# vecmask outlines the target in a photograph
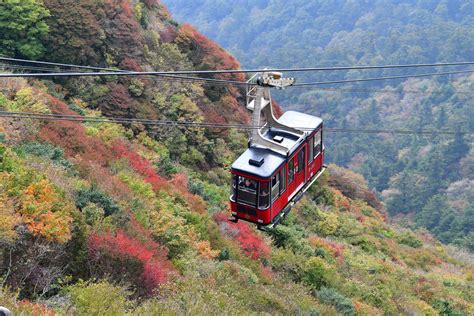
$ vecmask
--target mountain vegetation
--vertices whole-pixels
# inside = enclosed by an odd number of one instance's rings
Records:
[[[165,0],[176,17],[194,24],[204,33],[231,51],[247,67],[300,67],[401,64],[459,61],[471,61],[474,54],[474,5],[472,1],[448,0],[419,1],[412,0],[394,1],[360,1],[338,0],[287,1],[277,0],[244,1],[238,7],[227,1],[205,0],[188,1],[180,0]],[[472,225],[474,146],[473,135],[439,136],[374,134],[362,135],[355,133],[331,135],[327,133],[327,159],[361,173],[386,203],[390,214],[408,225],[427,228],[445,243],[453,242],[474,250],[474,229]],[[409,130],[474,131],[473,75],[454,75],[434,78],[368,82],[340,85],[325,85],[308,89],[289,89],[278,96],[288,107],[323,117],[327,126],[358,129]],[[298,82],[311,82],[449,71],[445,68],[398,69],[297,74]]]
[[[245,222],[235,224],[228,221],[229,165],[247,145],[247,136],[239,130],[193,128],[97,122],[1,118],[0,126],[0,303],[19,315],[229,314],[377,315],[390,314],[460,315],[474,313],[474,259],[471,253],[439,242],[425,230],[414,231],[389,223],[384,207],[359,174],[334,165],[298,204],[283,224],[270,234],[264,234]],[[25,42],[38,47],[37,56],[48,60],[131,70],[176,69],[218,69],[239,67],[237,60],[188,24],[181,25],[172,20],[165,7],[155,0],[80,0],[31,0],[2,2],[2,11],[19,7],[28,18],[5,22],[23,30],[15,43]],[[243,91],[233,87],[148,78],[100,77],[48,80],[0,79],[0,111],[80,115],[223,123],[248,123],[249,117],[243,103]],[[32,19],[47,26],[41,35],[31,35]],[[16,48],[2,53],[13,57],[31,57]],[[450,193],[457,203],[462,186],[452,187]],[[445,146],[461,146],[461,139]],[[221,77],[242,80],[240,75]],[[437,206],[437,200],[430,200],[427,205]],[[8,40],[2,31],[0,41]]]

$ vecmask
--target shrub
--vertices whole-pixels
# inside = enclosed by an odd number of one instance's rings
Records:
[[[13,102],[9,103],[11,112],[12,111],[32,112],[39,113],[50,113],[48,106],[44,103],[38,95],[38,91],[36,91],[29,87],[21,89],[17,92]]]
[[[26,142],[19,147],[17,151],[22,152],[40,157],[43,157],[52,160],[56,164],[62,166],[67,169],[72,169],[72,163],[65,159],[63,150],[52,145],[47,143],[31,142]]]
[[[63,243],[69,240],[71,232],[70,227],[72,220],[71,214],[72,208],[57,191],[48,180],[42,180],[28,186],[23,192],[20,198],[20,206],[19,211],[30,232],[34,235],[44,236],[47,239]]]
[[[399,244],[401,244],[409,246],[413,248],[419,248],[423,246],[423,245],[422,241],[418,240],[416,237],[409,233],[405,233],[397,237],[397,240]]]
[[[46,122],[45,124],[39,133],[39,138],[48,142],[54,144],[63,148],[65,153],[69,157],[76,157],[78,155],[88,162],[92,161],[97,164],[98,163],[105,166],[110,159],[111,154],[102,141],[94,137],[87,136],[84,127],[77,122],[63,121]],[[71,113],[73,111],[69,111],[67,114]]]
[[[327,236],[335,234],[339,226],[338,216],[336,214],[319,210],[317,210],[315,215],[316,215],[317,222],[315,226],[317,233],[322,236]]]
[[[324,286],[329,285],[335,273],[333,269],[322,259],[318,257],[312,257],[307,260],[304,266],[303,271],[303,281],[308,285],[314,289],[319,289]]]
[[[127,159],[134,170],[138,173],[145,177],[145,181],[151,184],[156,191],[167,186],[165,179],[158,175],[154,169],[150,162],[131,150],[123,141],[117,140],[114,145],[112,149],[118,159],[125,158]]]
[[[464,314],[459,311],[458,311],[453,307],[453,303],[447,300],[443,299],[436,299],[433,303],[434,308],[438,311],[439,315],[447,316],[456,315],[460,315]]]
[[[86,223],[91,226],[96,226],[104,217],[105,213],[103,209],[96,204],[92,203],[88,203],[83,209],[82,207],[82,213],[84,214],[84,218]]]
[[[66,291],[69,295],[75,311],[80,315],[125,315],[127,310],[132,304],[126,299],[131,293],[123,288],[113,285],[104,280],[96,283],[93,283],[81,281],[74,285],[67,287]]]
[[[162,156],[157,164],[157,168],[160,174],[162,174],[166,176],[166,177],[170,177],[178,172],[176,166],[171,159],[167,156]]]
[[[314,196],[313,199],[316,204],[331,205],[335,205],[335,199],[334,194],[329,187],[325,186],[320,187],[316,186],[313,186],[316,188],[311,190],[312,195]]]
[[[166,257],[168,252],[158,244],[150,240],[142,242],[129,236],[122,230],[118,230],[116,234],[109,233],[99,234],[94,233],[90,235],[88,245],[90,254],[93,260],[99,267],[98,271],[102,274],[107,273],[123,276],[129,276],[136,284],[145,289],[146,293],[150,294],[159,284],[164,283],[167,279],[167,275],[170,270]],[[107,266],[110,271],[103,271]],[[117,262],[115,266],[110,260]]]
[[[316,247],[316,254],[322,257],[326,258],[325,254],[330,254],[331,257],[337,258],[339,263],[343,263],[344,259],[343,253],[344,249],[344,245],[315,236],[309,237],[309,241],[312,246]]]
[[[75,201],[76,207],[82,211],[87,205],[92,203],[97,205],[105,211],[105,216],[109,216],[119,211],[120,211],[120,207],[107,195],[94,185],[89,188],[82,188],[76,193],[76,197]]]
[[[351,300],[338,292],[332,288],[322,287],[316,294],[316,295],[322,303],[333,305],[341,315],[355,315],[355,308]]]
[[[220,228],[222,233],[232,236],[239,244],[242,249],[246,255],[255,260],[261,258],[268,258],[271,253],[271,248],[264,242],[263,238],[250,229],[249,225],[241,221],[237,223],[229,223],[225,214],[223,213],[217,213],[214,217]]]

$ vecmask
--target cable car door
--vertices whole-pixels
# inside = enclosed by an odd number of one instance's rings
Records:
[[[289,190],[290,194],[289,199],[297,192],[301,189],[305,181],[305,154],[306,146],[304,146],[296,153],[290,161],[288,165],[289,166],[288,170],[288,174]]]

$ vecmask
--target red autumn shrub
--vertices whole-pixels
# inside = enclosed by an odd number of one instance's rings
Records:
[[[39,138],[52,144],[60,147],[64,149],[66,156],[71,157],[79,156],[89,161],[97,162],[102,165],[106,165],[108,160],[111,158],[111,154],[107,149],[103,142],[96,138],[86,135],[85,129],[79,122],[65,121],[48,121],[42,128],[39,133]],[[60,114],[77,114],[69,109],[65,103],[55,98],[51,97],[48,103],[53,113]]]
[[[158,285],[166,282],[168,273],[171,272],[171,266],[166,258],[167,252],[158,244],[150,240],[142,242],[129,236],[122,230],[118,230],[115,234],[111,233],[99,234],[93,233],[89,236],[88,245],[89,253],[93,263],[107,268],[101,270],[105,273],[120,275],[127,274],[132,277],[137,284],[143,287],[149,295]],[[118,265],[111,264],[110,261],[117,261]]]
[[[117,140],[111,149],[114,151],[115,157],[119,159],[124,158],[128,160],[131,166],[134,170],[140,174],[145,177],[145,181],[151,184],[155,190],[159,190],[168,186],[166,180],[157,174],[150,162],[131,150],[123,141]]]
[[[220,228],[221,232],[234,238],[239,244],[244,253],[251,258],[255,260],[262,258],[267,258],[271,255],[271,250],[269,246],[265,243],[262,237],[257,234],[252,230],[248,224],[242,221],[235,223],[229,222],[227,219],[227,215],[223,212],[217,213],[214,217]]]
[[[140,64],[136,61],[130,58],[126,57],[120,63],[120,68],[126,70],[139,72],[143,70]]]
[[[185,22],[179,30],[177,41],[180,44],[188,47],[191,52],[189,55],[195,65],[201,65],[210,69],[236,69],[240,67],[240,65],[237,60],[228,53],[222,48],[199,32],[190,25]],[[244,74],[221,74],[214,77],[221,79],[239,80],[244,82],[245,78]]]
[[[84,128],[80,122],[62,121],[50,121],[45,124],[39,133],[39,138],[55,145],[63,148],[68,157],[80,156],[87,160],[95,162],[102,165],[106,165],[107,161],[111,158],[111,154],[102,141],[94,137],[87,136]],[[48,101],[48,105],[53,113],[58,114],[77,115],[77,113],[70,110],[68,106],[63,102],[51,96]]]
[[[102,165],[106,165],[108,161],[111,157],[110,153],[99,139],[87,136],[84,129],[79,123],[68,121],[56,121],[52,122],[47,122],[39,132],[39,138],[52,144],[60,147],[64,149],[66,156],[71,157],[80,156],[90,161],[98,162]]]

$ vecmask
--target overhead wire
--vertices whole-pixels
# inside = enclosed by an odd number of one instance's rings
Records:
[[[436,91],[414,90],[384,89],[340,88],[315,88],[311,87],[312,90],[316,90],[336,92],[349,92],[372,93],[370,92],[379,93],[406,94],[430,94]],[[55,69],[40,67],[28,66],[16,65],[4,64],[0,63],[0,68],[13,69],[28,70],[49,71],[47,72],[55,71],[59,71]],[[161,76],[164,78],[170,78],[178,80],[189,81],[201,80],[201,78],[185,76],[176,76],[171,75],[167,76]],[[206,81],[212,82],[217,84],[221,84],[225,85],[230,82],[227,80],[216,79],[210,78],[206,78]],[[473,95],[474,91],[473,92],[465,91],[455,91],[456,94]],[[144,77],[147,79],[162,80],[158,77],[150,77]],[[118,70],[103,68],[111,71],[126,72],[126,70]],[[79,66],[82,67],[97,69],[103,69],[101,68],[93,67]],[[240,84],[245,85],[248,83],[242,82],[237,82]],[[63,70],[59,70],[61,72],[68,72]],[[297,83],[296,87],[300,86]]]
[[[333,92],[349,92],[372,93],[411,94],[422,94],[426,95],[431,94],[437,91],[413,90],[385,89],[374,89],[352,88],[326,88],[322,87],[313,89],[317,90]],[[50,72],[55,69],[40,67],[29,66],[15,65],[0,63],[0,68],[26,70],[48,71]],[[190,81],[201,80],[200,78],[184,76],[172,76],[163,76],[163,78],[155,77],[145,77],[145,79],[163,80],[172,79],[177,80]],[[217,84],[228,85],[228,80],[223,80],[208,78],[206,80]],[[122,72],[126,72],[126,70],[116,70],[109,68],[103,68],[83,66],[76,66],[79,67],[84,67],[87,69],[104,69],[112,71]],[[474,95],[474,90],[473,92],[465,91],[455,91],[456,94]],[[65,70],[57,70],[55,71],[68,72]],[[244,86],[247,83],[241,82]],[[56,65],[55,63],[52,64]]]
[[[195,71],[187,72],[183,71],[157,72],[135,72],[117,69],[76,65],[37,61],[31,61],[20,59],[0,57],[0,61],[13,62],[21,62],[60,67],[66,67],[90,70],[102,70],[108,72],[80,72],[71,73],[49,68],[31,66],[13,65],[7,66],[15,69],[53,71],[57,72],[16,74],[0,74],[0,77],[43,77],[56,76],[60,77],[69,76],[115,76],[120,75],[143,76],[157,80],[156,76],[163,77],[160,79],[197,80],[211,81],[217,84],[237,84],[248,85],[248,82],[230,80],[174,75],[182,73],[198,74],[248,72],[244,70]],[[221,124],[194,122],[164,121],[141,119],[134,119],[111,117],[87,117],[79,115],[49,114],[18,112],[10,112],[0,111],[0,117],[7,118],[13,118],[51,120],[63,120],[81,122],[99,122],[137,124],[164,126],[164,125],[185,127],[224,128],[252,129],[262,128],[239,124]],[[472,73],[474,70],[464,70],[462,71],[455,71],[398,76],[367,78],[316,82],[296,84],[292,87],[304,87],[320,85],[372,81],[446,75]],[[449,63],[427,64],[372,66],[317,68],[293,69],[253,70],[251,71],[306,71],[329,70],[368,69],[393,68],[405,68],[439,66],[464,65],[474,64],[474,62],[463,62],[461,63]],[[436,131],[419,131],[375,129],[376,130],[359,129],[325,128],[326,131],[337,133],[372,133],[437,135],[442,134],[448,135],[461,134],[473,134],[472,132]],[[298,129],[304,130],[308,128],[302,127]],[[392,90],[386,90],[383,92],[392,92]],[[400,91],[406,93],[410,91]]]
[[[403,79],[423,77],[439,76],[459,74],[474,73],[474,68],[473,70],[451,71],[447,72],[429,73],[420,74],[406,75],[395,76],[377,77],[368,78],[350,79],[345,80],[327,81],[314,82],[295,84],[290,87],[302,87],[333,84],[352,83],[360,82],[375,81],[386,80]]]
[[[474,65],[474,61],[466,61],[462,62],[429,63],[412,64],[384,65],[371,65],[349,66],[316,67],[300,68],[277,68],[239,69],[217,70],[181,70],[172,72],[179,75],[186,74],[215,74],[238,73],[278,72],[300,72],[329,71],[358,70],[381,69],[413,68],[428,67],[459,66]],[[5,57],[0,57],[0,60],[16,62],[34,63],[48,65],[95,70],[102,69],[100,70],[105,70],[108,68],[85,66],[39,61],[35,61]]]
[[[65,71],[42,73],[4,74],[0,74],[0,77],[47,77],[52,76],[56,77],[71,76],[110,76],[114,75],[137,76],[159,76],[174,79],[184,80],[203,81],[226,84],[247,85],[257,85],[254,83],[250,83],[242,81],[186,76],[182,76],[185,74],[209,74],[240,73],[270,71],[285,71],[294,72],[344,70],[367,69],[382,69],[407,68],[449,66],[474,65],[474,62],[460,62],[421,64],[393,65],[367,66],[319,67],[311,68],[252,69],[254,70],[212,70],[170,71],[167,72],[159,71],[140,72],[109,68],[86,66],[72,64],[37,61],[5,57],[0,57],[0,61],[9,62],[16,62],[45,65],[59,67],[63,67],[99,71],[107,71],[105,72],[63,72]],[[295,84],[291,87],[302,87],[335,84],[387,80],[448,75],[472,73],[474,70],[464,70],[462,71],[453,71],[407,75],[352,79],[347,79],[341,80],[312,82]]]
[[[395,94],[420,94],[427,95],[440,92],[436,90],[432,91],[422,90],[415,90],[393,89],[385,89],[355,88],[326,88],[322,87],[320,88],[314,88],[314,90],[318,90],[324,92],[349,92],[372,93]],[[453,93],[465,95],[474,95],[474,92],[454,90]]]
[[[100,117],[76,115],[23,112],[0,111],[0,118],[29,119],[49,121],[67,121],[83,123],[110,123],[133,124],[138,124],[154,126],[159,126],[191,128],[191,127],[200,128],[233,129],[250,130],[263,128],[265,126],[260,126],[256,127],[244,124],[228,123],[214,123],[186,121],[156,120],[133,118],[109,117]],[[350,128],[326,128],[324,130],[331,133],[344,133],[367,134],[400,134],[407,135],[411,134],[416,135],[454,135],[458,134],[465,135],[474,135],[474,132],[468,131],[453,131],[413,130],[389,129],[372,129]],[[294,128],[304,131],[314,130],[306,127],[296,127]]]
[[[4,73],[0,74],[0,78],[33,78],[56,77],[81,77],[104,76],[156,76],[190,80],[220,82],[220,83],[244,85],[246,86],[251,85],[255,86],[257,83],[249,83],[241,81],[194,77],[175,75],[176,72],[158,72],[151,71],[147,72],[75,72],[67,73],[63,72],[45,73],[23,73],[19,74],[15,73]],[[474,70],[465,70],[461,71],[456,71],[405,75],[400,76],[378,77],[353,79],[332,81],[325,81],[295,84],[289,87],[302,87],[323,85],[349,83],[386,80],[401,79],[424,77],[439,76],[459,74],[474,73]]]
[[[145,79],[162,80],[170,79],[174,80],[193,81],[202,81],[225,85],[231,84],[238,85],[250,85],[246,82],[242,81],[228,80],[209,78],[196,77],[177,75],[160,75],[158,76],[147,76],[141,77]],[[5,65],[0,64],[0,68],[5,67],[5,68],[25,70],[40,70],[49,71],[49,72],[35,73],[30,74],[51,74],[51,75],[60,73],[68,76],[69,72],[62,70],[54,70],[57,72],[50,72],[52,69],[48,69],[44,68],[13,65]],[[25,73],[19,73],[16,75],[7,77],[16,77],[20,78],[25,77],[35,77],[33,76],[21,76]],[[119,74],[126,74],[126,71],[118,71],[112,74],[108,74],[108,76],[111,76]],[[81,72],[81,74],[90,74],[85,72]],[[5,77],[0,74],[0,78]]]
[[[51,66],[58,67],[64,67],[88,70],[103,71],[114,72],[110,75],[133,73],[131,71],[119,69],[78,65],[72,64],[56,63],[52,62],[34,61],[29,60],[12,58],[0,57],[0,61],[9,62],[19,62],[33,64],[38,64]],[[171,79],[177,80],[196,81],[203,81],[221,84],[250,85],[254,85],[243,81],[231,80],[227,80],[211,78],[207,78],[197,77],[178,75],[174,75],[173,72],[169,72],[169,74],[162,74],[158,76]],[[49,68],[29,66],[18,65],[14,65],[2,64],[9,68],[18,69],[43,70],[50,74],[54,74],[51,71],[55,70],[58,73],[69,73],[68,71]],[[156,76],[149,76],[145,75],[145,78],[152,79],[156,79]],[[80,73],[86,73],[85,71]]]

